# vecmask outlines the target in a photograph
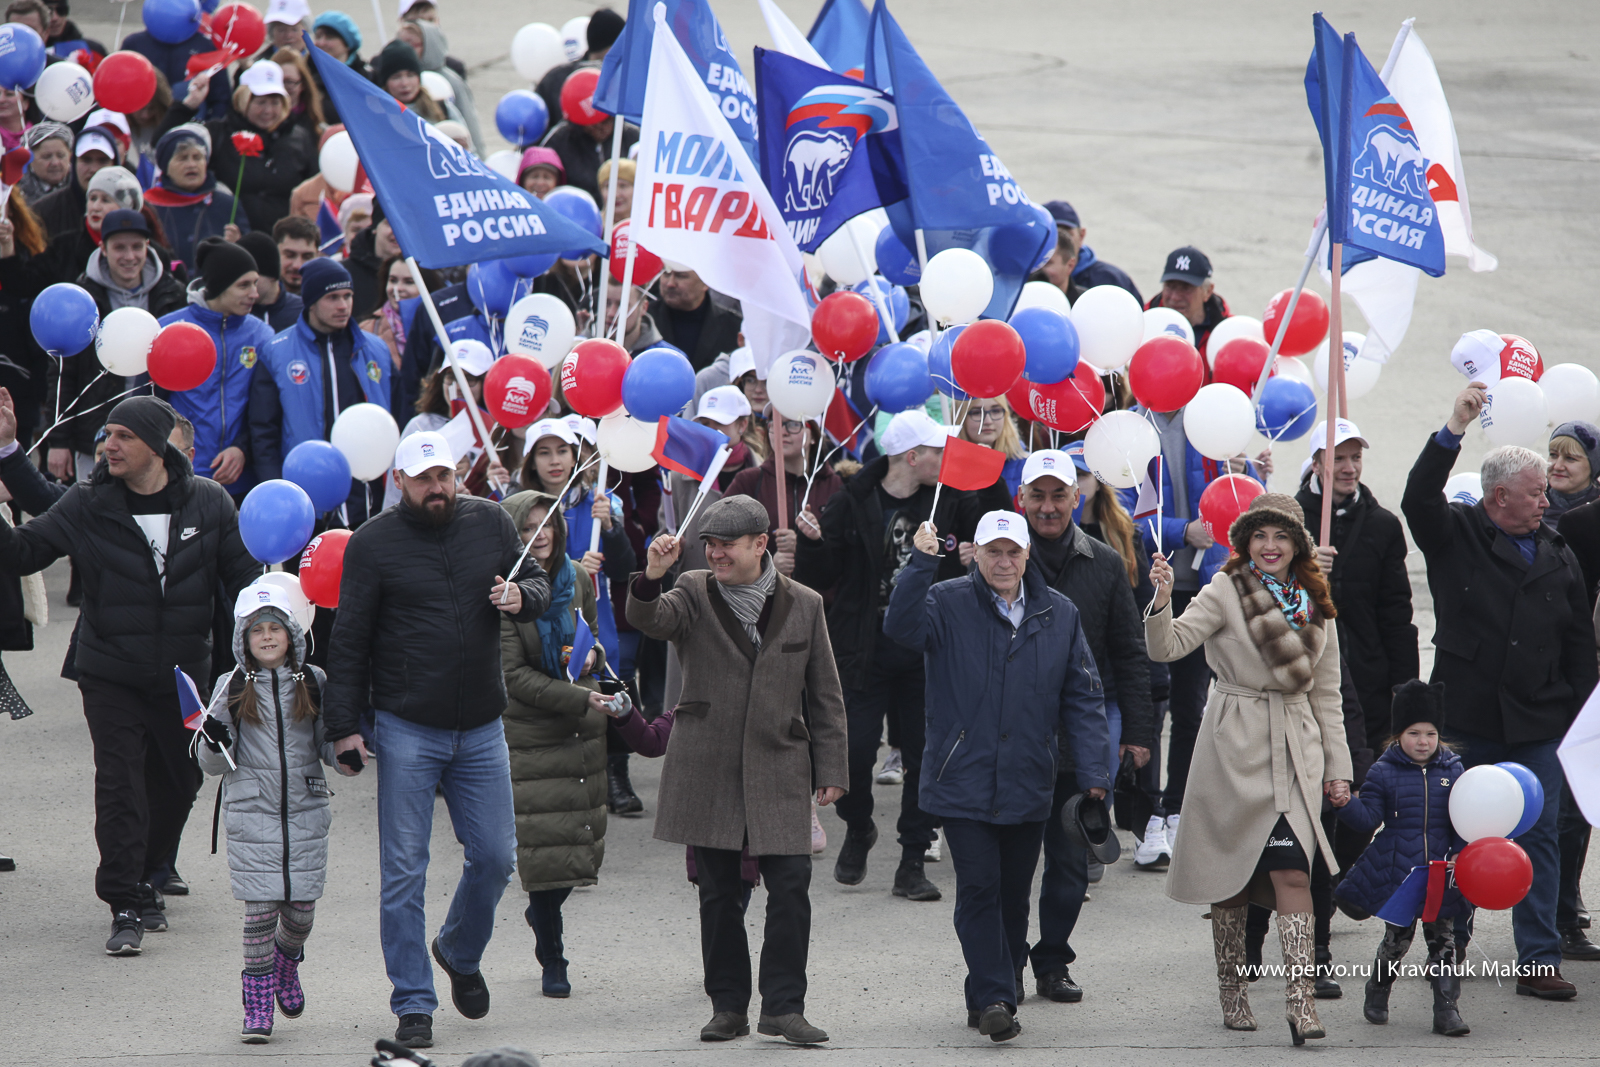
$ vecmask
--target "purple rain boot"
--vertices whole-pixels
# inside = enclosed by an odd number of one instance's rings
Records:
[[[275,975],[271,973],[264,975],[253,975],[242,971],[242,997],[245,1014],[241,1035],[243,1043],[264,1044],[270,1039],[274,1016]]]
[[[291,1019],[297,1018],[303,1013],[305,1006],[305,996],[298,977],[298,966],[304,959],[304,949],[300,950],[298,958],[286,955],[281,946],[274,945],[274,969],[273,976],[275,980],[277,1005],[284,1017]]]

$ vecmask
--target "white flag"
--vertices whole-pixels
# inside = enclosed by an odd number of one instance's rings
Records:
[[[1382,257],[1376,257],[1343,270],[1340,293],[1353,299],[1367,323],[1366,339],[1358,356],[1380,363],[1386,363],[1402,342],[1411,321],[1421,270],[1408,264]],[[1317,259],[1320,274],[1325,281],[1331,281],[1330,247],[1325,230],[1321,230],[1322,216],[1319,212],[1317,227],[1323,233]]]
[[[810,316],[800,285],[801,255],[760,177],[759,167],[750,159],[664,20],[664,5],[658,3],[641,129],[631,231],[640,246],[667,260],[686,265],[713,289],[739,300],[747,309],[758,308],[809,330]]]
[[[776,50],[792,57],[825,69],[830,69],[827,63],[795,25],[773,0],[758,0],[764,18]]]
[[[1413,29],[1414,19],[1407,19],[1401,26],[1381,76],[1385,84],[1410,121],[1422,153],[1429,164],[1426,176],[1444,238],[1447,254],[1465,257],[1471,270],[1478,272],[1495,270],[1498,259],[1475,245],[1463,167],[1451,113],[1431,54]]]

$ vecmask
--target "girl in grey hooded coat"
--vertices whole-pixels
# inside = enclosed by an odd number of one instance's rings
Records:
[[[243,994],[246,1017],[241,1035],[245,1043],[264,1043],[271,1035],[275,1001],[286,1018],[299,1017],[306,1001],[296,972],[324,884],[331,816],[325,765],[332,766],[334,757],[315,701],[327,682],[319,668],[305,664],[306,638],[282,590],[254,584],[241,592],[237,605],[233,649],[238,667],[218,680],[195,753],[204,772],[223,775],[222,811],[233,894],[245,903]]]

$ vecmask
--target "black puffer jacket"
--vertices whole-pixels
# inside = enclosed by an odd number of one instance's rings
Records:
[[[403,503],[387,509],[358,528],[347,543],[338,611],[331,639],[324,707],[328,738],[335,741],[356,733],[359,716],[369,708],[386,711],[419,725],[456,731],[476,728],[498,719],[508,703],[501,663],[501,613],[489,600],[496,576],[510,575],[523,547],[507,511],[492,501],[458,494],[453,521],[442,527],[425,526]],[[549,580],[530,556],[517,574],[523,600],[522,611],[508,617],[514,622],[533,622],[549,607]]]
[[[195,477],[186,457],[169,444],[165,454],[166,469],[179,501],[171,518],[164,591],[148,542],[129,511],[123,481],[112,476],[102,460],[89,483],[75,485],[47,511],[15,531],[0,524],[0,566],[16,574],[33,573],[68,554],[76,560],[83,583],[83,599],[76,660],[78,672],[126,684],[172,692],[174,664],[198,681],[209,678],[213,613],[219,580],[230,600],[260,572],[239,536],[237,509],[225,489],[214,481]]]
[[[1406,569],[1407,545],[1400,519],[1380,505],[1365,485],[1360,485],[1353,501],[1334,507],[1331,542],[1338,552],[1330,578],[1333,599],[1338,610],[1337,625],[1341,652],[1348,662],[1367,721],[1367,747],[1376,752],[1383,751],[1388,729],[1392,687],[1419,675],[1418,631],[1413,623],[1410,579]],[[1322,496],[1307,485],[1296,494],[1314,538],[1320,531]]]
[[[288,119],[270,132],[254,125],[238,112],[230,109],[224,118],[204,123],[211,136],[212,146],[209,168],[219,183],[237,194],[242,190],[239,207],[248,217],[251,229],[270,232],[275,223],[289,214],[290,197],[295,187],[319,171],[317,140],[302,126]],[[246,158],[241,183],[240,170],[241,157],[230,139],[237,132],[254,133],[262,138],[265,148],[260,156]],[[179,101],[173,104],[156,133],[158,137],[179,125],[194,120],[196,112]]]
[[[1444,731],[1462,731],[1514,745],[1560,739],[1597,682],[1594,628],[1579,564],[1561,536],[1542,525],[1535,533],[1535,556],[1529,565],[1510,538],[1493,525],[1482,505],[1447,502],[1442,491],[1460,450],[1445,448],[1430,436],[1410,474],[1401,505],[1414,539],[1425,555],[1437,622],[1433,639],[1437,652],[1431,680],[1446,685]]]
[[[1595,501],[1571,509],[1560,516],[1557,523],[1558,532],[1567,542],[1578,561],[1583,574],[1586,593],[1592,609],[1597,599],[1597,588],[1600,584],[1600,501]]]

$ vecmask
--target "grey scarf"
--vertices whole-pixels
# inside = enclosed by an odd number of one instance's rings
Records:
[[[739,585],[719,583],[720,592],[734,615],[743,626],[757,651],[761,649],[762,641],[757,624],[766,601],[772,594],[775,588],[777,573],[769,556],[763,556],[763,571],[754,583]]]

